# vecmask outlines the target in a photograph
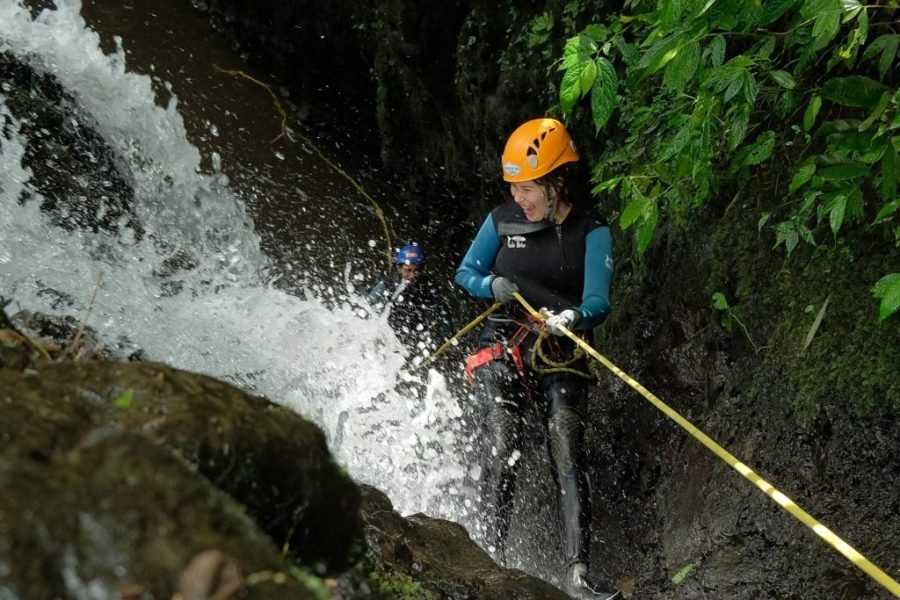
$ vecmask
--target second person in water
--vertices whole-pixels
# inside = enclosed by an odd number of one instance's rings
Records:
[[[430,353],[454,332],[448,306],[429,280],[425,271],[426,262],[424,250],[414,242],[400,248],[395,254],[393,275],[375,284],[367,294],[368,301],[379,314],[387,312],[387,319],[397,337],[414,356]]]
[[[613,262],[609,228],[593,216],[587,205],[576,203],[566,189],[565,166],[580,159],[573,142],[561,121],[545,118],[525,122],[508,138],[502,158],[503,179],[509,184],[510,198],[488,214],[456,272],[455,281],[473,296],[501,302],[504,306],[489,317],[479,339],[479,350],[467,359],[466,369],[471,378],[488,427],[483,502],[496,513],[487,517],[490,528],[487,542],[496,557],[505,561],[506,544],[525,420],[536,413],[545,428],[557,492],[560,528],[566,566],[564,589],[575,598],[612,599],[621,595],[601,588],[588,577],[591,504],[583,461],[584,422],[591,374],[582,350],[562,332],[564,327],[592,344],[592,331],[608,314]],[[516,291],[535,308],[539,307],[549,316],[542,327],[515,299]]]

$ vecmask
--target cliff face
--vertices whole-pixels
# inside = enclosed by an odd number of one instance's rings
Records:
[[[693,224],[662,230],[643,260],[634,259],[627,240],[616,231],[617,274],[613,314],[601,330],[602,352],[889,573],[896,573],[900,544],[896,454],[900,446],[897,399],[900,395],[900,335],[896,317],[878,326],[868,287],[888,265],[900,265],[900,253],[894,245],[874,242],[865,230],[848,233],[842,250],[800,248],[788,259],[757,231],[757,202],[766,190],[732,192],[713,201]],[[395,202],[421,223],[446,222],[447,261],[456,261],[485,210],[500,199],[494,164],[506,135],[522,119],[539,114],[555,101],[548,79],[564,38],[603,10],[603,2],[586,3],[574,14],[555,1],[513,7],[494,2],[445,2],[425,10],[415,3],[397,1],[372,3],[316,2],[245,3],[231,0],[208,0],[201,7],[261,62],[279,67],[283,77],[298,88],[350,107],[335,127],[349,124],[400,183]],[[887,592],[610,374],[597,386],[588,438],[596,505],[594,566],[645,598],[888,598]],[[587,156],[602,143],[583,118],[572,132]],[[714,292],[724,293],[732,307],[716,313],[709,300]],[[570,16],[543,30],[536,19],[545,13]]]

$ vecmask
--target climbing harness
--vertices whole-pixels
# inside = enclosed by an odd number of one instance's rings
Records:
[[[520,347],[522,343],[531,331],[531,326],[516,322],[520,326],[507,342],[497,342],[479,350],[467,357],[465,365],[465,371],[467,379],[470,385],[474,385],[474,374],[475,370],[493,361],[507,356],[511,357],[520,377],[525,375],[524,363]]]
[[[564,326],[559,326],[563,333],[589,354],[640,394],[743,476],[752,482],[778,504],[880,584],[896,596],[900,598],[900,584],[826,527],[806,512],[790,499],[670,407]],[[512,294],[528,312],[537,318],[544,318],[517,291]]]

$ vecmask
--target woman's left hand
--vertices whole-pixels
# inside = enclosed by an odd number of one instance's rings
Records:
[[[553,335],[561,336],[566,334],[559,328],[562,327],[571,330],[581,318],[579,312],[573,309],[568,309],[556,314],[552,315],[547,318],[545,322],[545,326]]]

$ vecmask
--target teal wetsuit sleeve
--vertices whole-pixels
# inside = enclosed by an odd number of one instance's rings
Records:
[[[604,226],[595,229],[588,233],[586,239],[584,285],[582,303],[578,309],[582,316],[576,328],[583,330],[589,330],[601,323],[610,309],[610,291],[613,266],[611,236],[609,228]]]
[[[384,303],[386,299],[386,290],[387,286],[386,282],[382,281],[371,288],[367,295],[368,302],[373,305]]]
[[[494,277],[490,271],[500,247],[500,240],[496,232],[492,217],[489,213],[469,248],[456,272],[455,282],[466,290],[472,296],[480,298],[493,298],[491,283]]]

